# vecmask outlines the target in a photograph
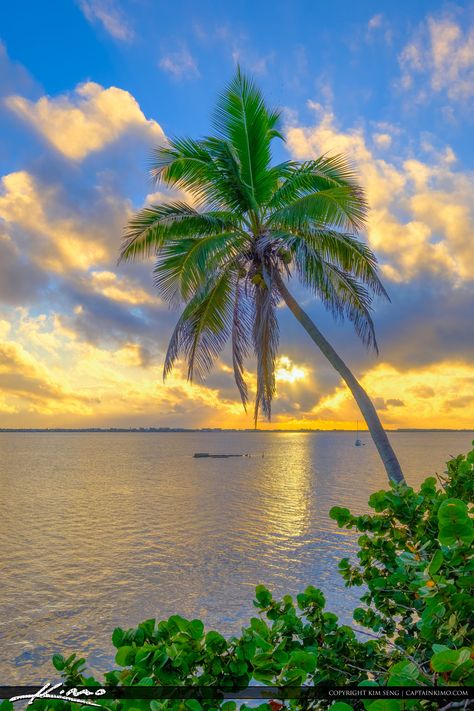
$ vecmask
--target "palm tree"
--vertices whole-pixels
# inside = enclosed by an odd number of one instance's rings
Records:
[[[204,378],[230,337],[235,379],[244,407],[248,401],[248,391],[244,376],[244,360],[253,348],[257,363],[257,384],[254,415],[256,424],[259,412],[270,418],[275,388],[275,365],[279,340],[277,305],[283,301],[349,387],[365,419],[389,478],[396,483],[404,482],[403,473],[373,405],[362,386],[289,291],[286,282],[295,277],[321,300],[335,318],[349,319],[366,347],[378,350],[370,311],[373,295],[388,297],[377,273],[375,254],[356,236],[365,224],[367,205],[364,194],[346,160],[340,155],[301,162],[287,161],[272,166],[271,142],[284,139],[278,129],[280,112],[268,108],[255,84],[238,69],[232,81],[219,97],[213,119],[214,135],[196,141],[190,138],[173,139],[153,151],[152,175],[155,180],[172,188],[186,191],[195,206],[179,201],[144,207],[130,220],[121,251],[121,260],[155,256],[154,281],[161,297],[170,303],[185,303],[171,338],[164,364],[164,378],[170,372],[179,356],[185,357],[189,381],[196,375]]]

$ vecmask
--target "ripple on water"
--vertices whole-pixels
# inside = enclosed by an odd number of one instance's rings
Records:
[[[386,483],[373,447],[353,448],[353,434],[331,433],[300,434],[224,433],[150,434],[0,434],[0,549],[2,557],[1,646],[0,672],[4,683],[37,683],[50,679],[52,653],[75,651],[88,658],[93,671],[105,670],[114,662],[110,634],[115,625],[128,627],[150,617],[163,618],[177,612],[190,618],[201,617],[207,624],[228,634],[237,632],[253,613],[253,587],[263,581],[276,595],[295,594],[311,583],[322,587],[331,608],[348,621],[358,591],[345,589],[336,569],[339,557],[356,553],[356,534],[339,530],[327,514],[332,505],[348,506],[357,513],[365,511],[369,494]],[[449,454],[467,450],[472,433],[397,434],[392,437],[411,482],[440,469]],[[249,452],[253,458],[221,460],[193,460],[193,451]]]

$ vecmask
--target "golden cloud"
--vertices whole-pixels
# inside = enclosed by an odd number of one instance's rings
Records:
[[[428,367],[404,369],[403,372],[388,363],[381,363],[368,371],[360,380],[376,405],[384,425],[393,428],[405,427],[412,428],[452,428],[454,423],[457,428],[470,428],[474,419],[474,366],[463,362],[443,361]],[[318,403],[308,415],[314,422],[314,427],[320,424],[339,422],[339,428],[345,422],[355,423],[355,419],[362,419],[351,393],[345,385],[340,385]]]
[[[298,366],[291,361],[289,357],[283,355],[278,358],[277,364],[276,362],[275,377],[276,381],[282,383],[294,383],[298,381],[305,380],[308,376],[308,372],[304,367]]]
[[[31,260],[42,268],[52,272],[65,273],[72,269],[84,270],[108,261],[111,255],[111,234],[116,234],[116,244],[130,209],[129,203],[110,196],[101,196],[103,211],[108,222],[101,223],[73,213],[61,214],[60,206],[63,197],[60,186],[40,184],[28,171],[18,171],[5,176],[1,179],[0,206],[0,216],[8,226],[22,228],[15,234],[15,244],[19,252],[26,252]]]
[[[28,353],[20,343],[11,342],[0,342],[0,412],[15,413],[25,410],[30,413],[37,412],[44,414],[60,413],[67,410],[76,414],[92,413],[92,407],[97,401],[97,397],[87,397],[81,394],[72,392],[64,388],[50,376],[46,368]]]
[[[128,131],[137,132],[146,137],[152,144],[164,140],[164,134],[158,123],[151,119],[146,119],[138,103],[130,93],[117,87],[104,88],[95,82],[86,82],[77,86],[74,92],[54,98],[43,96],[36,103],[19,96],[11,96],[6,99],[7,106],[24,120],[30,124],[63,155],[72,160],[80,161],[92,152],[101,150]]]
[[[290,126],[287,131],[288,146],[293,156],[299,159],[317,157],[325,153],[344,153],[355,165],[366,189],[370,207],[367,235],[370,244],[381,258],[382,268],[387,277],[395,281],[407,281],[424,271],[449,275],[454,279],[470,279],[474,277],[474,264],[467,254],[470,248],[467,236],[474,232],[474,221],[472,195],[474,181],[472,174],[453,170],[454,154],[449,148],[436,154],[432,148],[433,162],[429,163],[411,159],[399,164],[376,156],[370,148],[362,128],[355,128],[345,131],[339,129],[331,112],[315,104],[311,105],[319,114],[319,122],[312,127]],[[382,143],[388,144],[391,134],[388,130],[382,134]]]
[[[143,369],[139,343],[128,342],[116,351],[81,341],[74,332],[62,327],[61,321],[54,315],[32,317],[18,308],[15,322],[0,321],[0,333],[4,340],[0,342],[0,426],[109,426],[114,424],[231,427],[252,427],[252,414],[245,415],[237,398],[226,397],[218,388],[187,382],[185,368],[179,366],[164,385],[161,376],[161,361]],[[435,365],[401,370],[387,363],[379,363],[362,376],[361,381],[378,407],[382,421],[388,427],[453,427],[471,427],[474,417],[474,366],[460,361],[446,360]],[[351,394],[344,385],[337,386],[308,410],[297,401],[310,390],[316,397],[322,388],[311,371],[282,355],[277,370],[279,389],[273,422],[269,424],[262,420],[259,427],[340,429],[353,427],[357,419],[362,420]],[[294,395],[284,413],[278,409],[290,392]],[[222,365],[222,373],[230,377],[229,369]]]
[[[111,271],[97,271],[90,272],[89,281],[95,291],[112,300],[132,305],[147,304],[159,304],[158,297],[146,291],[134,282]]]
[[[227,422],[242,412],[241,404],[233,400],[221,397],[217,389],[187,382],[185,374],[178,368],[164,385],[162,379],[162,363],[143,369],[139,344],[129,342],[116,351],[84,342],[71,330],[63,327],[61,322],[55,315],[31,317],[25,310],[18,309],[16,320],[8,327],[0,320],[0,332],[10,340],[0,342],[0,426],[35,426],[39,423],[60,426],[105,426],[126,420],[127,427],[131,423],[142,425],[167,425],[171,420],[182,426],[182,418],[199,426],[219,414],[219,418]]]

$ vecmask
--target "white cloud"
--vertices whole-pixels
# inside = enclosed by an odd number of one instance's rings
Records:
[[[134,34],[120,10],[112,0],[78,0],[79,7],[88,21],[92,24],[101,24],[106,31],[113,37],[119,40],[128,42],[133,40]]]
[[[200,75],[197,63],[187,48],[184,45],[180,50],[164,55],[160,60],[159,67],[177,79],[183,79],[198,78]]]
[[[399,56],[399,63],[402,71],[400,85],[403,89],[417,88],[417,78],[424,85],[418,91],[418,98],[423,101],[427,99],[426,82],[427,78],[429,88],[433,94],[445,93],[450,100],[466,100],[474,96],[474,25],[464,26],[449,16],[439,18],[429,17],[427,21],[403,49]]]
[[[382,13],[378,13],[370,18],[370,19],[367,26],[369,30],[373,30],[378,28],[382,25],[383,19],[383,15]]]
[[[95,82],[86,82],[77,86],[74,92],[53,98],[45,96],[34,102],[20,96],[11,96],[6,99],[8,107],[31,125],[59,151],[71,160],[83,160],[90,152],[99,151],[128,131],[141,134],[152,142],[160,141],[165,137],[161,128],[153,119],[146,119],[136,99],[128,92],[116,87],[104,88]]]

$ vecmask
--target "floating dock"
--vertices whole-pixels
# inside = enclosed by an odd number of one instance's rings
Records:
[[[222,458],[243,457],[247,457],[251,455],[245,454],[213,454],[209,453],[197,452],[198,453],[194,453],[193,457],[196,458]]]

